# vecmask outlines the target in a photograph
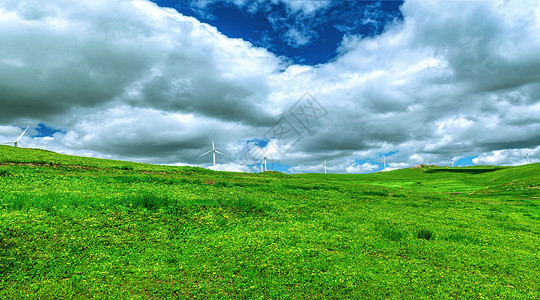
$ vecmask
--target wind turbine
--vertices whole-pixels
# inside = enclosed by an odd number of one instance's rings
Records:
[[[324,165],[324,173],[327,174],[327,161],[325,158]]]
[[[383,157],[383,164],[385,170],[387,168],[386,161],[386,157]]]
[[[528,153],[524,156],[526,156],[527,162],[529,165],[530,163],[529,154]]]
[[[226,156],[226,155],[222,153],[215,149],[214,141],[212,137],[212,149],[200,155],[199,157],[201,157],[209,153],[212,153],[213,163],[213,169],[215,172],[215,154],[217,153]]]
[[[20,140],[26,132],[28,128],[27,126],[25,129],[15,141],[13,141],[2,143],[5,144],[13,144],[14,147],[18,147],[20,145],[22,147],[19,142]]]
[[[452,167],[454,167],[454,160],[452,157],[451,162]]]
[[[263,158],[264,162],[263,160],[264,166],[264,171],[267,171],[267,158],[266,156],[259,153]]]

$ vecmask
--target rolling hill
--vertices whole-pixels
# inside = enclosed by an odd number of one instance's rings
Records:
[[[224,299],[231,298],[309,299],[392,298],[540,298],[540,258],[537,251],[540,240],[540,164],[511,167],[480,166],[464,168],[426,167],[363,175],[326,174],[238,173],[218,172],[192,167],[172,167],[62,155],[48,151],[0,146],[0,299],[43,298],[103,299],[118,298]]]

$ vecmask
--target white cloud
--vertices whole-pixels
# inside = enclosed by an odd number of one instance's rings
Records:
[[[290,167],[289,170],[290,173],[324,173],[324,167],[323,163],[318,164],[320,165],[314,165],[316,164],[310,165],[299,165]],[[327,166],[327,173],[341,173],[344,171],[342,170],[337,171],[335,167],[328,168]]]
[[[290,46],[297,47],[302,46],[308,44],[315,35],[316,34],[312,31],[305,29],[306,28],[299,29],[295,27],[291,27],[284,35],[285,39]]]
[[[14,126],[0,126],[0,136],[5,136],[8,140],[11,136],[12,139],[16,139],[22,132],[24,130]]]
[[[220,171],[239,172],[259,172],[260,170],[258,167],[254,166],[253,167],[236,163],[228,163],[226,164],[216,164],[216,171]],[[212,166],[208,166],[207,169],[212,169]]]
[[[375,171],[379,169],[379,165],[368,163],[370,162],[366,162],[362,164],[356,163],[354,163],[344,170],[348,173],[364,173],[371,172]]]
[[[488,154],[482,154],[477,158],[473,158],[473,163],[478,164],[484,164],[491,165],[504,163],[507,159],[506,151],[494,151]]]
[[[310,14],[321,9],[325,9],[329,7],[331,3],[331,1],[330,0],[308,1],[286,0],[281,0],[282,2],[287,4],[293,11],[302,11],[306,14]]]
[[[388,163],[387,165],[387,169],[391,170],[402,169],[407,168],[413,166],[406,162],[397,162],[395,163]]]
[[[235,5],[241,8],[246,8],[250,11],[265,10],[271,5],[275,5],[279,3],[283,4],[290,10],[294,13],[300,12],[304,14],[312,14],[319,10],[328,8],[332,2],[329,0],[307,1],[289,0],[273,0],[269,1],[265,0],[196,0],[192,1],[192,5],[199,8],[203,8],[208,6],[214,3],[221,2],[230,3]]]
[[[387,160],[390,169],[426,162],[448,164],[451,158],[480,155],[474,162],[481,164],[517,164],[523,161],[524,151],[530,151],[531,160],[539,155],[540,127],[540,9],[536,1],[406,1],[402,8],[403,20],[388,27],[381,35],[371,37],[345,36],[335,60],[316,66],[289,65],[272,53],[242,40],[227,38],[212,27],[170,9],[163,9],[147,1],[116,0],[112,1],[23,0],[0,2],[0,107],[0,139],[15,137],[20,130],[10,124],[35,128],[39,122],[63,130],[52,139],[23,138],[23,144],[65,153],[150,162],[204,165],[207,158],[197,158],[208,149],[212,135],[219,150],[231,155],[219,162],[228,170],[250,170],[236,160],[250,139],[259,138],[308,90],[329,113],[301,131],[301,139],[295,144],[277,138],[274,143],[287,152],[277,159],[299,172],[317,171],[326,157],[332,157],[332,170],[359,173],[376,171],[380,166],[369,163],[353,164],[350,159],[376,159],[384,153],[398,151]],[[301,3],[292,1],[290,7],[308,13],[325,9],[326,2]],[[237,0],[236,5],[249,5]]]
[[[520,149],[498,150],[485,153],[481,153],[478,157],[473,159],[473,164],[484,165],[512,165],[512,166],[525,164],[528,163],[527,156],[528,156],[530,163],[540,162],[540,147],[536,147],[535,149]]]

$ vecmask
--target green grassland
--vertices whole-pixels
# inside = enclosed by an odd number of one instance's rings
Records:
[[[540,163],[510,168],[484,166],[464,168],[429,167],[363,175],[313,174],[290,175],[274,172],[256,174],[216,172],[200,168],[162,166],[61,155],[48,151],[0,146],[0,299],[43,298],[82,299],[147,298],[198,299],[321,299],[438,298],[531,299],[540,297]]]

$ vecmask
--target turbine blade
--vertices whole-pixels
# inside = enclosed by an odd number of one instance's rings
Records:
[[[225,156],[228,156],[226,154],[222,153],[217,150],[214,150],[216,154],[217,153]]]
[[[212,149],[215,150],[215,147],[213,137],[212,140]]]
[[[201,157],[212,152],[214,150],[210,150],[206,152],[205,153],[200,155],[199,157]]]
[[[21,134],[16,140],[18,142],[23,136],[26,132],[28,128],[27,126],[25,129]]]

